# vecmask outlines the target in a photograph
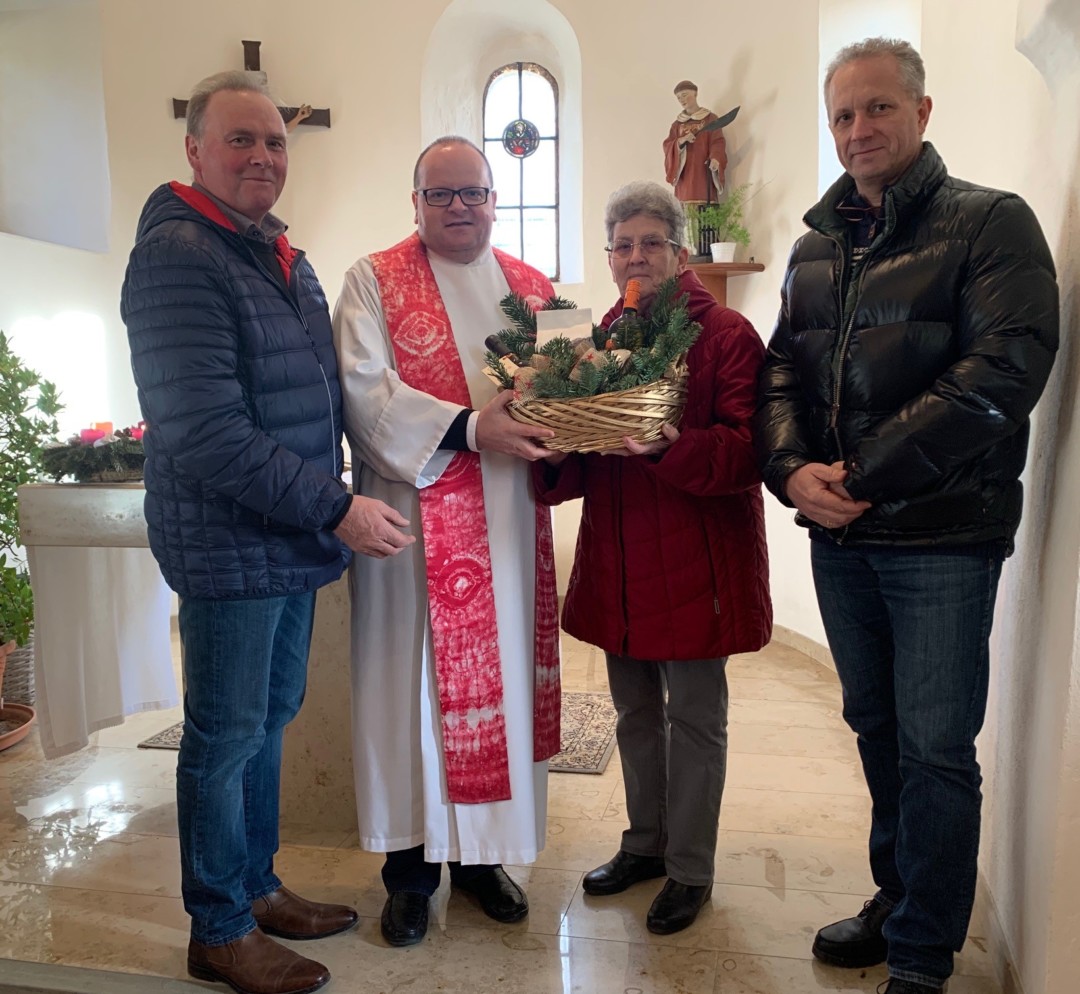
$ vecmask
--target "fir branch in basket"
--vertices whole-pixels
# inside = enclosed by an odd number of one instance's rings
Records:
[[[492,370],[500,386],[504,389],[513,389],[513,378],[507,373],[498,356],[492,351],[485,352],[485,362],[488,368]]]
[[[687,294],[679,294],[677,279],[673,277],[661,284],[648,314],[641,319],[640,338],[631,343],[629,363],[623,369],[610,354],[602,361],[577,363],[573,344],[563,336],[554,337],[538,351],[551,360],[531,381],[531,393],[538,399],[571,399],[630,389],[660,380],[673,363],[694,344],[702,327],[689,319]],[[499,333],[498,337],[522,365],[529,364],[535,353],[535,315],[523,299],[512,294],[501,301],[502,308],[515,323],[515,327]],[[487,364],[498,372],[500,383],[509,389],[513,381],[499,363],[498,357],[488,352]],[[607,331],[593,327],[593,346],[601,350],[607,340]],[[573,308],[574,303],[553,297],[544,307]]]
[[[513,322],[513,328],[508,330],[519,334],[528,335],[535,341],[536,333],[536,324],[535,311],[528,303],[524,297],[511,291],[500,302],[500,306],[509,319]]]
[[[508,349],[514,355],[524,363],[534,354],[537,331],[536,312],[524,297],[511,291],[500,302],[501,309],[513,323],[513,327],[498,332],[496,336]],[[554,295],[545,301],[540,310],[550,310],[573,309],[577,307],[573,301]],[[489,358],[487,363],[495,369]]]
[[[141,437],[134,437],[132,428],[125,428],[113,440],[98,445],[82,443],[78,435],[73,436],[65,443],[57,443],[43,449],[42,464],[45,472],[57,482],[66,477],[72,477],[79,483],[91,482],[104,478],[115,480],[124,479],[141,479],[145,455]]]

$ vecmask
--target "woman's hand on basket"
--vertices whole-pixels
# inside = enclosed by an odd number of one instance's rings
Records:
[[[641,443],[628,436],[623,436],[624,448],[609,450],[604,454],[621,456],[646,455],[652,455],[661,453],[671,446],[680,436],[679,430],[666,422],[660,427],[664,437],[648,443]]]
[[[479,451],[495,451],[532,461],[547,457],[551,451],[536,444],[536,440],[554,437],[554,431],[521,423],[513,419],[505,409],[513,400],[513,391],[503,390],[479,411],[476,428],[476,444]]]

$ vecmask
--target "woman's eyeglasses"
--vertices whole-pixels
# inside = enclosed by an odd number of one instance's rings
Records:
[[[658,236],[649,236],[638,242],[634,242],[627,240],[619,240],[606,247],[606,251],[614,258],[622,260],[630,257],[635,247],[640,247],[645,255],[654,256],[666,250],[669,245],[677,249],[681,246],[673,240],[662,238]]]

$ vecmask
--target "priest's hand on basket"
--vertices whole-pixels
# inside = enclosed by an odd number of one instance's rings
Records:
[[[335,530],[334,534],[354,551],[379,559],[395,555],[416,541],[416,537],[397,530],[409,526],[409,521],[393,508],[380,500],[354,495],[345,517]]]
[[[539,440],[554,437],[555,432],[549,429],[523,424],[511,418],[506,409],[513,400],[513,391],[503,390],[479,411],[476,428],[476,446],[481,451],[496,451],[531,461],[545,458],[551,452],[535,443]]]
[[[609,450],[603,454],[623,456],[660,454],[664,451],[680,437],[680,431],[669,423],[665,423],[660,427],[664,437],[648,443],[641,443],[628,436],[623,437],[624,447],[619,449]]]

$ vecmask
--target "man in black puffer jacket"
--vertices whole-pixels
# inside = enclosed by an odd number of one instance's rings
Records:
[[[845,719],[855,732],[873,805],[869,862],[879,891],[858,916],[821,929],[812,950],[820,960],[859,968],[888,960],[890,994],[925,994],[943,987],[966,936],[976,880],[981,794],[974,742],[984,718],[989,666],[988,643],[998,577],[1019,523],[1030,414],[1047,382],[1058,343],[1058,304],[1053,261],[1034,215],[1020,197],[953,179],[923,133],[931,111],[922,60],[906,42],[872,38],[841,51],[828,70],[824,89],[830,124],[845,174],[804,218],[811,231],[795,244],[783,285],[781,310],[763,373],[755,433],[764,482],[810,531],[816,593],[843,690]]]
[[[343,931],[359,921],[353,908],[309,902],[287,890],[275,875],[282,732],[303,701],[316,589],[340,577],[353,550],[384,558],[415,540],[397,530],[408,522],[382,502],[350,495],[342,482],[341,402],[328,306],[312,268],[284,237],[285,225],[271,213],[287,173],[286,128],[264,87],[243,73],[221,73],[198,84],[188,106],[186,147],[195,185],[167,184],[152,193],[143,211],[121,298],[146,432],[145,505],[150,545],[167,581],[181,597],[179,624],[184,649],[185,723],[176,775],[183,899],[192,921],[187,967],[194,977],[229,983],[236,991],[278,994],[317,990],[330,979],[326,968],[267,938],[313,939]]]

